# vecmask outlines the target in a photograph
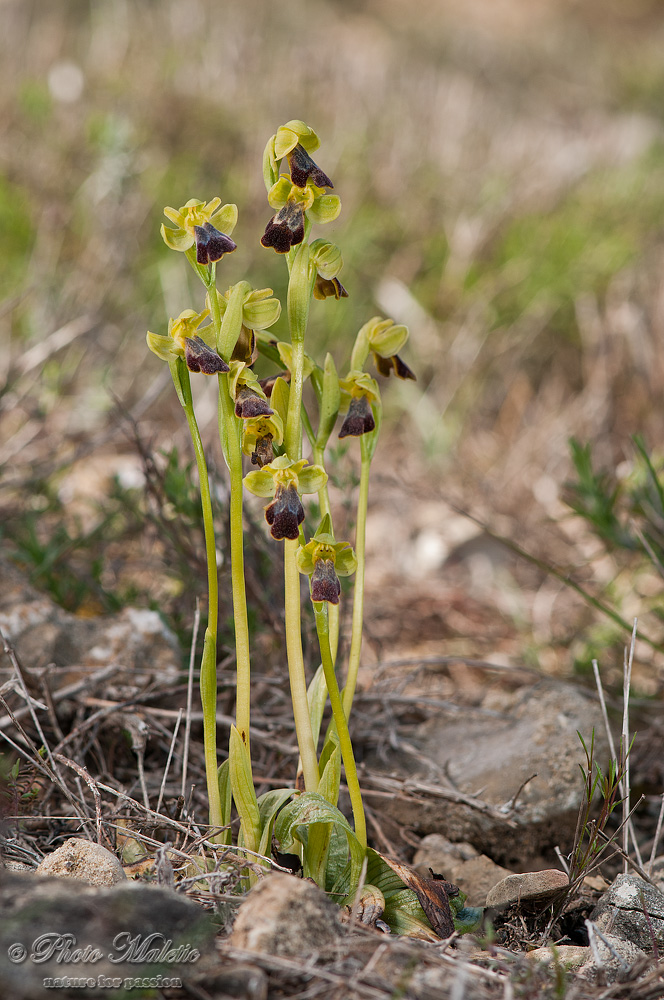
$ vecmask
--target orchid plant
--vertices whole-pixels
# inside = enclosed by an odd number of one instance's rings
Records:
[[[222,292],[217,288],[217,266],[237,247],[231,236],[239,218],[236,205],[191,200],[179,209],[163,209],[171,225],[160,228],[163,239],[172,250],[183,253],[206,289],[205,307],[199,312],[188,309],[169,322],[167,335],[147,334],[148,347],[169,365],[174,387],[188,423],[197,461],[208,570],[208,614],[200,672],[209,817],[213,835],[220,844],[229,844],[232,804],[240,820],[238,845],[267,859],[275,841],[280,852],[298,855],[306,875],[341,900],[380,895],[385,919],[396,930],[430,934],[435,923],[426,916],[419,896],[367,842],[365,815],[348,723],[356,687],[362,644],[365,542],[370,470],[382,421],[379,383],[365,368],[370,356],[380,377],[416,378],[399,354],[408,340],[408,328],[376,316],[360,327],[348,371],[340,378],[330,353],[320,365],[304,351],[312,300],[340,299],[349,295],[339,279],[343,264],[340,248],[320,237],[310,242],[312,227],[334,221],[342,208],[330,178],[311,157],[321,144],[315,132],[302,121],[293,120],[278,129],[264,148],[263,172],[268,202],[274,212],[261,239],[262,246],[284,257],[289,276],[286,306],[290,339],[281,343],[269,332],[283,309],[271,289],[255,289],[242,280]],[[273,544],[283,543],[285,644],[303,787],[273,790],[257,798],[252,775],[250,740],[251,655],[243,561],[243,506],[245,490],[267,500],[265,516]],[[236,716],[225,761],[219,765],[216,729],[218,588],[216,547],[206,458],[195,415],[190,374],[218,377],[219,438],[230,480],[229,531],[237,674]],[[360,474],[354,545],[335,539],[325,454],[340,413],[343,417],[337,436],[359,438]],[[320,667],[307,685],[301,633],[301,575],[307,576],[320,650]],[[354,576],[351,639],[345,672],[338,665],[341,577]],[[306,538],[304,497],[316,494],[322,521],[313,535]],[[467,929],[476,922],[477,913],[463,908],[464,894],[451,895],[456,929]],[[351,803],[353,826],[337,808],[342,764]],[[252,367],[260,353],[275,366],[272,375],[259,380]],[[328,698],[333,716],[319,748],[324,711]],[[303,395],[307,380],[314,391]]]

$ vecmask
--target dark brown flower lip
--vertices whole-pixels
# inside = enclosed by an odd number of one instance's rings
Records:
[[[235,399],[235,416],[245,419],[262,416],[270,416],[274,414],[274,410],[269,405],[265,399],[252,389],[247,386],[241,385],[237,393]]]
[[[272,391],[276,382],[277,378],[282,378],[285,382],[289,383],[291,379],[291,374],[289,370],[285,369],[271,375],[263,379],[259,379],[259,383],[267,398],[271,398]]]
[[[299,187],[304,188],[310,179],[317,187],[333,189],[334,185],[330,179],[318,166],[303,147],[298,143],[287,155],[292,183]]]
[[[375,421],[368,398],[366,396],[352,397],[348,411],[338,435],[339,439],[348,436],[361,436],[366,433],[369,433],[375,429]]]
[[[341,592],[341,585],[332,560],[320,559],[315,564],[311,580],[311,597],[312,601],[338,604]]]
[[[348,297],[348,292],[337,278],[327,279],[323,278],[318,274],[314,285],[313,294],[316,299],[322,300],[333,295],[336,299]]]
[[[267,522],[271,527],[271,536],[277,540],[287,539],[294,540],[299,537],[299,525],[304,521],[305,513],[300,497],[295,486],[291,485],[287,487],[281,486],[277,488],[275,498],[265,509],[265,517]]]
[[[304,210],[300,203],[289,201],[268,223],[260,243],[267,248],[272,248],[278,253],[287,254],[292,246],[300,244],[304,238]]]
[[[393,373],[399,378],[406,380],[412,380],[416,381],[416,377],[413,372],[397,354],[386,359],[375,353],[374,354],[374,359],[377,370],[383,377],[388,377]]]
[[[185,359],[188,369],[195,373],[199,372],[209,375],[229,372],[229,367],[216,351],[209,347],[199,335],[192,338],[185,337]]]
[[[199,264],[205,265],[217,262],[227,253],[233,252],[237,246],[232,239],[219,231],[211,223],[207,222],[202,226],[195,226],[196,259]]]

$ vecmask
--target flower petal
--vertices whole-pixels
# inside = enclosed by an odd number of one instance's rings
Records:
[[[327,223],[336,219],[340,213],[341,209],[341,201],[339,196],[323,194],[318,197],[315,197],[313,203],[307,210],[310,218],[313,222],[321,224]]]
[[[309,179],[319,188],[333,188],[334,186],[331,180],[309,155],[309,154],[299,142],[288,154],[291,179],[296,186],[304,188]]]
[[[147,343],[150,350],[161,359],[170,362],[178,355],[173,339],[169,337],[155,334],[148,331],[146,337]]]
[[[403,348],[409,336],[408,326],[402,325],[395,325],[390,320],[378,324],[369,333],[369,348],[384,358],[393,357]]]
[[[212,264],[220,260],[227,253],[232,252],[238,247],[231,238],[216,229],[211,223],[207,222],[202,226],[195,226],[196,258],[198,263],[202,265]]]
[[[311,600],[317,602],[325,602],[337,605],[340,597],[341,587],[335,568],[335,564],[332,560],[322,559],[316,562],[311,579]]]
[[[230,235],[237,224],[238,218],[238,209],[236,204],[226,204],[217,210],[215,209],[211,215],[209,221],[214,223],[215,227],[226,235]],[[220,204],[221,199],[213,199]],[[211,202],[208,208],[212,206]]]
[[[327,482],[328,476],[323,467],[318,465],[311,465],[298,471],[298,484],[300,492],[306,494],[318,492]]]
[[[295,485],[292,484],[286,487],[278,486],[275,498],[265,509],[265,517],[267,522],[271,527],[271,534],[277,541],[286,538],[293,540],[299,538],[299,525],[304,521],[305,513],[301,500]]]
[[[185,360],[188,368],[193,372],[199,372],[209,375],[229,372],[229,367],[216,351],[212,350],[199,335],[192,338],[186,336]]]
[[[247,489],[252,493],[257,496],[265,498],[274,496],[276,488],[275,481],[272,473],[273,463],[272,466],[267,466],[260,470],[255,470],[248,473],[244,478],[243,482]]]
[[[288,122],[277,130],[274,142],[274,154],[277,159],[282,159],[299,142],[307,152],[313,152],[320,147],[320,141],[316,133],[302,121],[296,119]]]
[[[183,229],[174,230],[162,224],[160,228],[161,235],[164,241],[169,248],[180,252],[184,252],[190,248],[194,243],[194,236],[190,234]]]
[[[338,435],[340,439],[347,436],[360,436],[364,434],[369,433],[375,429],[375,422],[369,401],[366,396],[351,398],[349,409]]]
[[[268,328],[274,324],[278,319],[281,313],[281,302],[275,297],[259,300],[249,301],[245,302],[243,309],[243,321],[245,326],[253,330],[263,330]]]

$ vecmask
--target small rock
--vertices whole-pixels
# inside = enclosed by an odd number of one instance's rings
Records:
[[[102,693],[105,698],[129,699],[158,677],[160,684],[174,684],[180,676],[181,656],[177,639],[155,611],[128,607],[116,614],[84,618],[64,610],[32,586],[27,575],[9,560],[0,557],[0,629],[16,650],[19,660],[31,669],[53,668],[55,678],[51,685],[52,695],[58,702],[58,688],[86,680],[89,694]],[[16,699],[13,705],[20,711],[25,710],[22,700]],[[90,677],[97,673],[102,675],[90,685]]]
[[[664,945],[664,894],[638,876],[629,874],[620,874],[606,891],[591,914],[591,919],[602,933],[609,933],[631,942],[648,954],[653,953],[653,936],[660,951]]]
[[[425,865],[443,873],[454,864],[477,857],[479,853],[469,842],[452,842],[440,833],[432,833],[423,838],[414,858],[414,866]]]
[[[230,939],[231,946],[248,951],[299,958],[316,953],[329,953],[342,933],[339,921],[339,910],[315,884],[283,873],[273,873],[262,880],[254,887],[240,906]]]
[[[589,949],[590,959],[577,970],[577,974],[581,977],[592,982],[599,981],[609,984],[625,977],[629,971],[637,962],[642,961],[644,973],[648,967],[646,953],[629,941],[611,934],[602,934],[603,939],[595,935],[595,950]]]
[[[70,838],[55,851],[44,858],[36,869],[36,874],[49,875],[62,878],[75,878],[96,886],[110,886],[127,879],[120,860],[104,847],[81,838]]]
[[[570,884],[566,874],[556,869],[549,869],[542,871],[509,875],[491,889],[487,895],[486,902],[486,907],[503,908],[513,904],[528,902],[543,902],[553,897]]]
[[[586,963],[591,957],[589,946],[559,945],[538,948],[528,953],[529,960],[549,965],[559,965],[570,971],[578,969]]]

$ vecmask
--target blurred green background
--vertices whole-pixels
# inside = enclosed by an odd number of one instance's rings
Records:
[[[73,516],[77,497],[107,497],[109,473],[126,493],[139,481],[129,416],[153,449],[187,446],[167,374],[145,347],[145,329],[162,332],[170,315],[202,306],[202,295],[180,256],[167,251],[159,236],[163,207],[216,196],[239,205],[238,250],[219,267],[220,286],[245,278],[284,297],[284,262],[258,243],[270,213],[261,176],[262,147],[280,124],[294,116],[310,123],[322,138],[318,160],[343,200],[341,218],[317,232],[342,247],[348,300],[313,304],[310,352],[331,349],[343,370],[357,328],[378,312],[412,328],[405,359],[418,373],[418,384],[391,385],[385,393],[390,437],[382,467],[433,497],[438,484],[523,528],[531,516],[555,514],[559,488],[570,472],[569,437],[595,442],[598,460],[614,468],[631,460],[630,436],[639,431],[653,450],[663,437],[664,336],[664,5],[658,0],[419,0],[261,2],[257,0],[1,0],[0,5],[0,297],[0,482],[5,539],[53,566],[94,530],[118,541],[115,565],[107,548],[86,584],[105,608],[107,593],[119,593],[127,532],[139,530],[123,506],[103,515],[80,509],[53,551],[51,526]],[[202,424],[214,435],[214,402],[202,391]],[[141,592],[140,572],[134,566],[132,593]],[[153,551],[143,540],[136,564]]]

